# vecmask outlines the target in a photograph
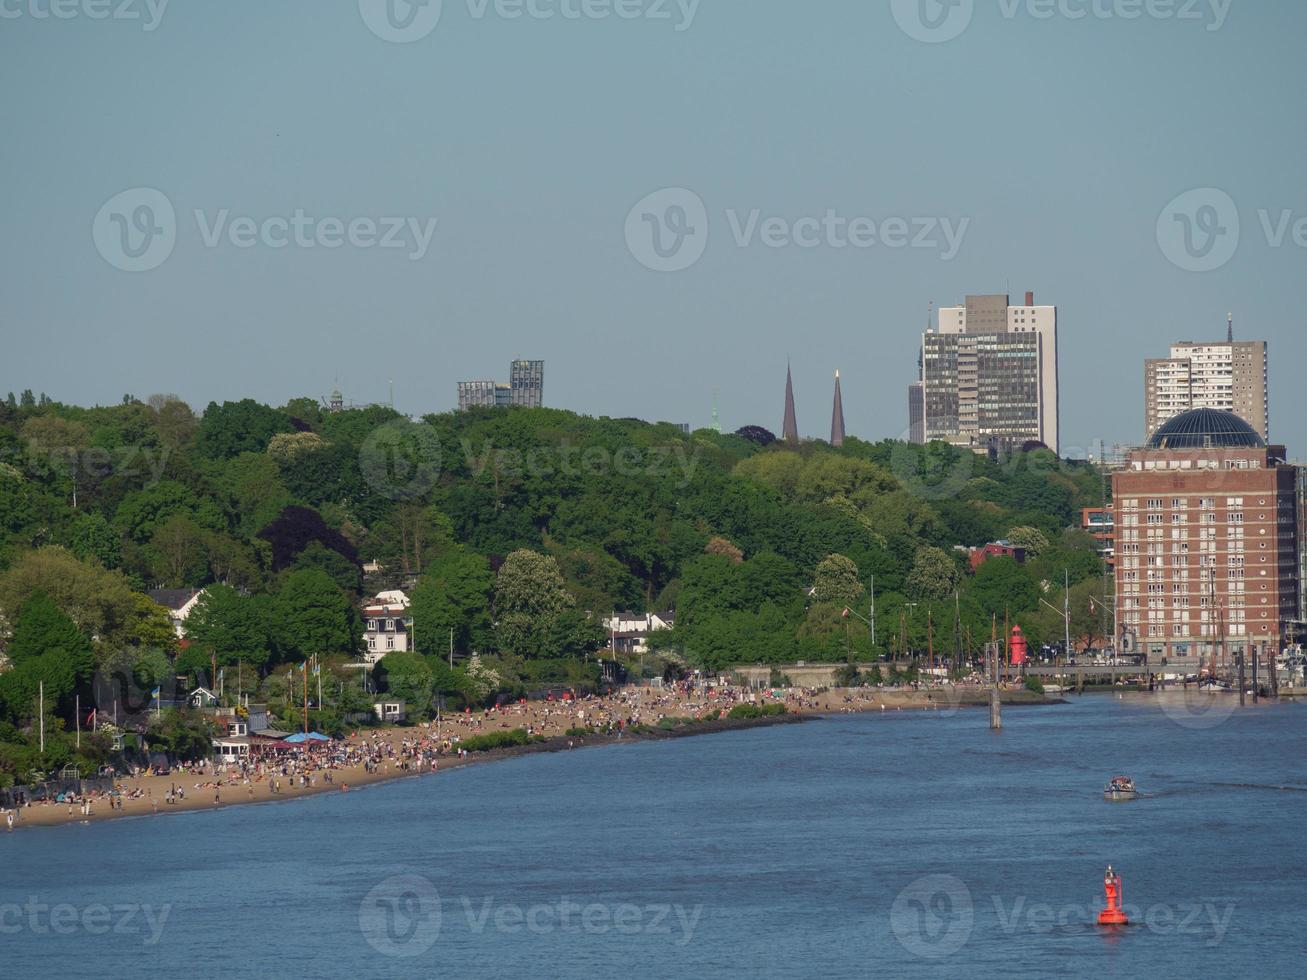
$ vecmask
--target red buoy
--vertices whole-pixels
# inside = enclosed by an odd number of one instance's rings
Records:
[[[1109,864],[1106,872],[1104,886],[1107,907],[1099,914],[1098,921],[1099,926],[1121,926],[1128,925],[1128,919],[1122,910],[1121,905],[1123,896],[1121,879]]]

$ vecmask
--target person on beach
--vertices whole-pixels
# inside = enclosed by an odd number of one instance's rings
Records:
[[[6,810],[5,814],[8,831],[12,833],[14,822],[14,812],[11,810]]]

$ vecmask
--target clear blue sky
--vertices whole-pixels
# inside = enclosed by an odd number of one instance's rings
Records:
[[[382,41],[355,0],[170,2],[153,31],[141,21],[92,20],[75,0],[72,19],[40,18],[50,0],[4,0],[0,29],[5,220],[0,242],[0,392],[30,388],[82,405],[171,390],[197,405],[248,396],[275,403],[339,386],[356,401],[383,400],[393,377],[398,408],[415,413],[450,409],[460,378],[505,378],[511,357],[546,359],[546,403],[583,412],[707,424],[716,390],[724,426],[780,426],[786,356],[792,357],[801,431],[827,434],[833,370],[841,369],[849,432],[867,438],[901,435],[927,303],[957,304],[967,292],[1025,292],[1061,308],[1063,448],[1142,437],[1142,362],[1175,340],[1220,337],[1232,309],[1240,336],[1271,341],[1272,436],[1307,456],[1307,387],[1295,382],[1307,345],[1301,296],[1307,248],[1267,242],[1257,210],[1307,217],[1304,4],[1197,0],[1194,19],[1106,16],[1131,12],[1131,0],[1100,0],[1088,17],[1040,16],[1042,0],[974,0],[966,30],[944,43],[922,43],[900,27],[889,0],[701,0],[689,25],[673,0],[666,19],[505,18],[479,0],[447,0],[431,33],[405,44]],[[940,249],[789,247],[735,244],[728,210],[743,224],[755,208],[761,218],[844,217],[969,220],[957,257],[944,262]],[[204,245],[204,228],[226,208],[231,219],[399,217],[439,223],[428,248],[323,247]],[[706,203],[709,237],[702,259],[681,272],[651,272],[628,248],[624,227],[636,201],[664,187],[690,188]],[[104,204],[123,190],[158,189],[176,210],[176,248],[157,269],[125,273],[103,258],[91,231]],[[1179,193],[1219,187],[1237,203],[1240,247],[1214,272],[1183,271],[1158,247],[1158,216]],[[623,0],[639,13],[658,13],[654,0]],[[910,22],[916,2],[894,3]]]

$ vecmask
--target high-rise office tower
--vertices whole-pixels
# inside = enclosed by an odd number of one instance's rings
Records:
[[[1056,306],[1035,306],[1033,293],[1026,293],[1024,306],[1011,306],[1007,294],[967,296],[964,306],[939,309],[938,328],[923,335],[921,357],[922,441],[945,441],[979,450],[994,448],[1017,448],[1029,441],[1039,441],[1057,453],[1060,448]]]
[[[1144,448],[1130,452],[1126,467],[1112,474],[1116,571],[1116,607],[1120,637],[1151,658],[1199,656],[1228,663],[1255,642],[1275,652],[1302,615],[1301,520],[1305,470],[1285,463],[1285,447],[1269,446],[1251,424],[1231,412],[1202,408],[1181,413],[1160,426]]]
[[[914,444],[921,444],[925,443],[923,384],[920,380],[908,385],[908,414],[909,418],[908,441]]]
[[[1149,437],[1169,419],[1190,409],[1207,408],[1232,412],[1250,424],[1264,440],[1269,438],[1269,405],[1267,375],[1267,346],[1265,341],[1234,341],[1232,315],[1227,324],[1226,342],[1199,343],[1184,341],[1172,345],[1169,358],[1148,359],[1145,363],[1145,431]]]
[[[514,360],[511,366],[510,384],[511,388],[511,404],[533,408],[540,408],[543,404],[543,386],[544,360]]]
[[[518,406],[532,408],[541,408],[543,403],[543,386],[544,360],[517,360],[512,362],[510,369],[510,381],[506,383],[486,380],[458,382],[458,409],[463,411],[473,407],[501,407]]]

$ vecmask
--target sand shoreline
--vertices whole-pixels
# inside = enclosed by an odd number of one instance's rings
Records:
[[[459,755],[441,755],[435,770],[414,771],[388,761],[368,773],[361,764],[330,770],[330,782],[319,769],[313,785],[299,787],[292,778],[277,778],[282,790],[273,793],[270,779],[263,777],[222,786],[216,795],[213,788],[195,785],[214,781],[215,777],[179,771],[167,776],[124,777],[117,782],[122,790],[141,788],[147,795],[123,802],[123,809],[110,810],[107,798],[94,801],[89,816],[82,813],[80,804],[33,805],[19,810],[13,829],[84,825],[111,820],[155,816],[302,799],[324,793],[354,791],[395,780],[428,778],[453,769],[543,753],[660,741],[787,724],[850,713],[945,710],[986,704],[986,691],[963,689],[952,691],[861,691],[831,691],[813,697],[795,696],[787,714],[760,718],[699,721],[670,728],[647,726],[620,734],[597,733],[574,737],[556,732],[530,744]],[[1004,691],[1004,704],[1053,704],[1062,702],[1021,691]],[[428,737],[429,731],[419,727],[378,730],[390,741]],[[169,804],[164,801],[173,785],[183,788],[185,798]],[[376,730],[348,739],[351,744],[363,744],[378,734]]]

